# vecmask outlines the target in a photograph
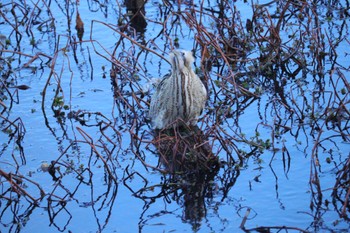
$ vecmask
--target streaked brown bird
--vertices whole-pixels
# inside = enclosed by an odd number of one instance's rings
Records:
[[[207,92],[204,85],[197,75],[193,71],[191,66],[194,61],[194,57],[190,51],[181,51],[175,50],[170,53],[170,61],[172,68],[171,74],[167,75],[163,79],[158,85],[151,99],[149,115],[152,120],[153,129],[165,129],[171,127],[175,121],[177,125],[181,125],[183,122],[190,125],[196,125],[199,117],[205,105],[207,97]]]

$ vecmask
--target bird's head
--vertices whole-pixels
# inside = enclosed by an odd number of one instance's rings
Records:
[[[194,61],[194,58],[191,51],[181,50],[173,50],[170,54],[170,62],[174,70],[181,70],[185,68],[186,67],[187,69],[191,69],[191,66]]]

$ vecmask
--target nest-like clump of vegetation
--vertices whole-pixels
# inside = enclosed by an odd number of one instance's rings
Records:
[[[182,126],[183,127],[157,131],[154,140],[154,144],[159,153],[160,159],[160,163],[168,169],[171,173],[184,174],[192,174],[215,173],[219,168],[219,158],[213,154],[213,152],[207,136],[197,127]]]

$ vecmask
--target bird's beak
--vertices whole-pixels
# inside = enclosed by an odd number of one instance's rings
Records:
[[[175,70],[179,70],[180,66],[179,55],[177,52],[174,52],[173,57],[173,65],[174,65],[173,69]]]

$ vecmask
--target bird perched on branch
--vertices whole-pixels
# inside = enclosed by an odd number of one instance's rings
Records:
[[[191,125],[195,125],[205,105],[207,97],[207,92],[205,87],[202,82],[192,69],[191,66],[194,61],[194,57],[190,51],[181,51],[175,50],[170,53],[170,61],[172,68],[171,74],[165,76],[158,85],[156,90],[151,99],[149,115],[152,120],[153,129],[163,129],[171,127],[173,122],[179,125],[185,123]]]

